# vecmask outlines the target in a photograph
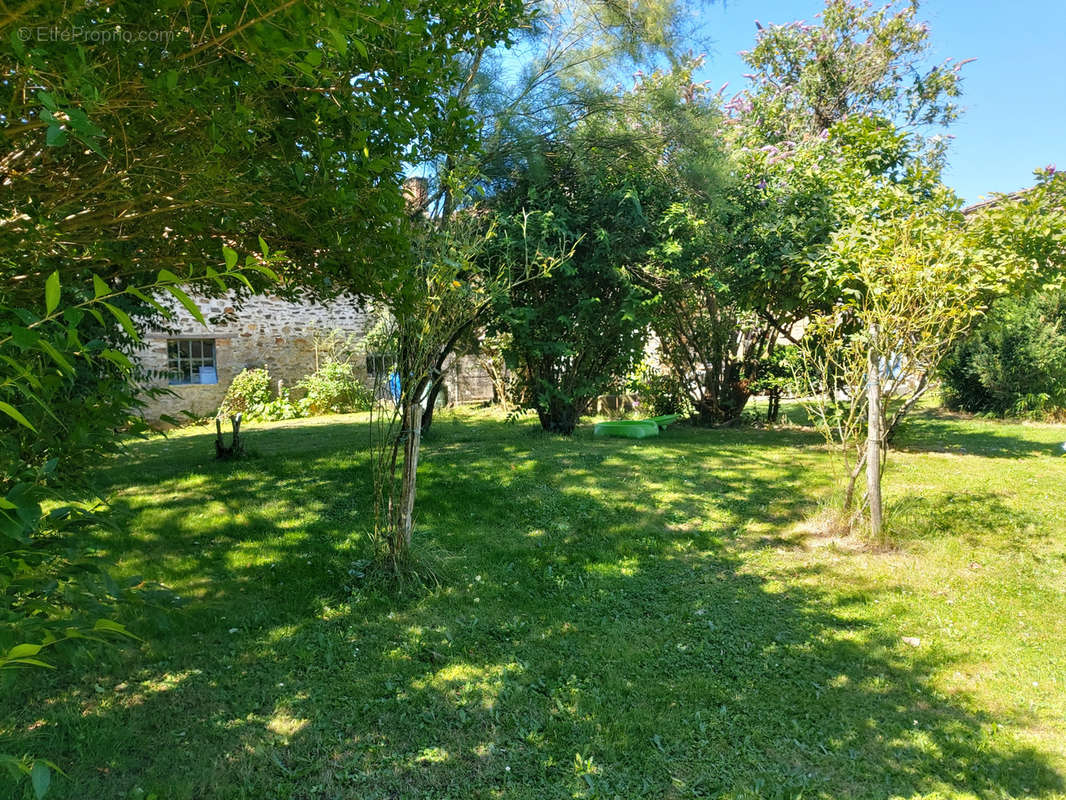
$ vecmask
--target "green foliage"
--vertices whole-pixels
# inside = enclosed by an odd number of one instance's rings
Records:
[[[228,388],[218,412],[222,416],[234,415],[238,413],[250,414],[253,408],[263,406],[271,402],[274,397],[268,370],[264,368],[251,368],[243,370],[235,376]]]
[[[335,413],[346,413],[369,410],[373,402],[373,392],[357,377],[351,364],[347,362],[327,360],[318,370],[300,381],[296,387],[304,393],[298,405],[312,415]]]
[[[501,226],[503,241],[516,241],[524,211],[548,211],[559,216],[559,231],[569,242],[585,236],[575,255],[581,265],[571,274],[566,266],[552,279],[554,284],[515,298],[518,306],[548,304],[545,313],[527,319],[517,308],[509,321],[493,330],[522,329],[517,346],[508,348],[507,359],[518,375],[516,401],[524,408],[537,410],[546,429],[570,432],[590,397],[607,390],[636,363],[642,322],[617,324],[618,315],[638,315],[632,295],[644,295],[625,264],[634,264],[643,224],[623,231],[625,212],[649,205],[643,192],[648,174],[630,166],[636,140],[668,120],[655,117],[666,97],[658,98],[640,111],[645,124],[638,133],[627,129],[625,117],[636,107],[628,93],[619,89],[637,75],[640,87],[653,85],[646,74],[663,64],[677,64],[689,77],[696,62],[685,54],[691,43],[686,35],[700,10],[701,0],[639,0],[621,6],[609,0],[566,0],[562,3],[530,1],[532,23],[520,33],[520,48],[471,53],[469,79],[464,88],[482,120],[481,146],[464,161],[444,160],[439,176],[444,217],[456,206],[480,202],[484,195],[510,219]],[[525,194],[533,186],[563,195],[576,191],[557,170],[569,159],[592,162],[574,209],[592,197],[591,213],[572,214],[543,192],[530,203]],[[659,135],[642,152],[644,168],[674,147],[655,150]],[[685,86],[670,86],[666,94],[683,103],[682,93],[695,89],[690,78]],[[703,135],[703,128],[689,134],[683,120],[670,119],[671,134]],[[608,324],[602,333],[576,333],[574,321],[594,327]],[[605,343],[613,337],[619,351],[613,364]],[[575,308],[566,308],[566,292],[577,291]],[[688,154],[675,162],[702,168]],[[602,179],[607,194],[597,195],[594,184]],[[466,197],[455,189],[465,176]],[[521,242],[512,249],[516,256],[526,252]],[[605,252],[593,258],[588,253],[596,246]],[[595,280],[581,274],[598,275],[603,285],[593,286]],[[614,264],[605,251],[619,250]],[[589,353],[587,357],[575,357],[577,348]]]
[[[41,800],[47,795],[51,787],[53,771],[63,773],[56,765],[44,759],[35,759],[28,757],[17,758],[0,754],[0,774],[6,773],[17,782],[24,777],[29,778],[34,798]]]
[[[948,404],[968,411],[993,414],[1054,415],[1066,402],[1063,392],[1062,316],[1061,305],[1063,278],[1066,273],[1066,175],[1050,166],[1035,171],[1036,185],[1019,195],[995,197],[993,202],[971,213],[967,219],[968,249],[986,273],[981,306],[993,306],[989,319],[969,338],[959,343],[947,356],[942,372]]]
[[[570,130],[601,115],[614,113],[619,105],[618,87],[660,65],[681,63],[691,46],[691,26],[700,13],[704,0],[633,0],[621,6],[613,0],[529,0],[526,5],[530,22],[515,33],[517,47],[472,50],[467,58],[468,78],[462,89],[480,120],[479,146],[468,151],[463,158],[444,160],[437,179],[446,195],[441,207],[446,218],[450,209],[479,202],[484,194],[491,196],[511,183],[514,172],[535,168],[540,158],[529,143],[564,138]]]
[[[276,421],[317,415],[369,410],[374,395],[358,378],[350,363],[329,359],[319,369],[299,381],[294,389],[302,395],[293,401],[289,388],[282,388],[276,395],[273,390],[273,383],[266,368],[245,369],[235,376],[218,411],[219,415],[226,416],[242,413],[247,421]]]
[[[670,72],[647,75],[627,98],[625,113],[618,116],[609,142],[627,142],[626,165],[640,185],[649,246],[631,272],[652,300],[648,304],[650,324],[657,337],[663,365],[686,395],[699,423],[720,423],[739,417],[750,393],[747,388],[760,358],[771,341],[772,325],[755,314],[766,302],[768,279],[759,272],[763,265],[755,226],[759,205],[749,201],[723,146],[725,120],[707,86],[693,82],[692,72],[700,62],[685,62]]]
[[[743,55],[752,68],[751,87],[720,107],[703,86],[690,86],[682,104],[660,105],[654,124],[628,123],[641,131],[653,154],[670,152],[681,166],[663,158],[669,185],[685,188],[663,216],[643,271],[645,283],[657,298],[651,323],[660,341],[663,363],[685,386],[700,422],[720,423],[740,416],[752,391],[761,389],[773,344],[808,316],[831,309],[842,294],[835,276],[822,273],[818,256],[835,231],[860,211],[870,180],[898,185],[897,205],[935,190],[937,143],[899,133],[881,117],[918,125],[947,124],[957,115],[958,70],[948,64],[918,71],[928,48],[928,29],[916,19],[916,4],[876,9],[839,0],[828,0],[819,23],[762,26],[755,47]],[[720,176],[723,138],[729,144],[727,179]],[[686,136],[656,119],[685,121]],[[646,81],[663,97],[661,77]]]
[[[245,418],[249,421],[258,422],[279,421],[309,416],[306,408],[301,401],[292,401],[288,388],[282,387],[277,396],[251,406]]]
[[[940,366],[943,400],[950,408],[983,414],[1046,416],[1060,414],[1066,407],[1066,292],[1058,289],[1033,294],[1026,298],[1005,297],[998,300],[976,330],[952,349]]]
[[[372,403],[371,465],[373,474],[374,526],[372,533],[376,559],[397,578],[418,563],[410,551],[414,527],[414,513],[423,421],[433,408],[433,383],[439,380],[446,356],[490,310],[507,300],[509,293],[538,280],[558,263],[557,248],[542,241],[528,241],[522,231],[523,252],[519,255],[492,247],[498,230],[486,214],[468,213],[453,215],[441,225],[422,224],[409,255],[411,260],[400,288],[379,298],[387,312],[368,338],[377,353],[389,354],[393,369],[388,378],[381,369],[376,371],[377,389],[393,394],[393,376],[398,383],[395,402]]]
[[[948,346],[964,333],[981,312],[980,301],[989,281],[996,280],[988,266],[978,262],[968,248],[961,214],[951,212],[954,197],[941,185],[923,195],[880,174],[858,180],[865,202],[849,207],[850,220],[837,229],[810,268],[833,286],[839,299],[833,308],[811,315],[800,343],[804,376],[809,383],[803,402],[828,443],[839,448],[848,479],[843,511],[851,514],[855,482],[864,464],[868,470],[868,419],[879,419],[880,436],[874,440],[881,452],[901,420],[928,388],[928,379]],[[870,363],[880,372],[878,407],[870,407],[868,393]],[[880,505],[876,506],[873,516],[880,519]],[[849,400],[842,404],[839,392]]]
[[[768,397],[767,422],[775,422],[779,419],[781,398],[788,396],[801,397],[810,392],[812,385],[818,385],[807,372],[809,366],[804,359],[802,349],[793,344],[783,344],[777,343],[758,364],[757,377],[749,383],[748,388],[753,395],[764,395]]]
[[[953,58],[931,68],[927,64],[930,46],[928,26],[917,19],[919,4],[913,0],[877,6],[840,0],[827,0],[818,23],[769,24],[760,28],[755,47],[741,55],[753,70],[752,87],[738,99],[755,124],[753,130],[763,141],[776,144],[817,134],[849,116],[880,116],[906,126],[946,125],[958,117],[961,82],[960,67],[967,62],[952,63]]]
[[[1066,174],[1049,165],[1034,171],[1035,185],[1020,194],[995,196],[992,202],[972,212],[967,218],[968,239],[975,254],[983,263],[998,262],[998,279],[990,288],[994,296],[1008,294],[1023,295],[1048,286],[1061,286],[1066,268]]]
[[[800,394],[809,388],[809,383],[802,379],[800,372],[804,366],[799,348],[792,344],[776,344],[772,351],[763,359],[759,371],[759,376],[751,385],[752,392],[756,394],[770,394],[774,393],[792,395]]]
[[[644,366],[631,381],[629,388],[638,398],[638,413],[642,416],[658,416],[672,414],[690,415],[692,411],[692,404],[683,382],[671,373],[650,367]]]
[[[285,241],[297,281],[328,293],[343,285],[364,289],[390,279],[405,241],[401,182],[405,164],[464,149],[474,131],[467,107],[450,89],[462,80],[461,52],[499,43],[523,11],[519,0],[406,0],[368,5],[364,0],[277,3],[257,10],[238,2],[73,4],[49,0],[26,6],[0,20],[0,64],[6,79],[0,86],[7,180],[0,204],[0,260],[23,273],[42,277],[61,267],[66,277],[78,269],[95,270],[105,281],[214,258],[220,239],[259,251],[258,241]],[[117,40],[93,39],[92,33],[127,33]]]
[[[646,338],[645,298],[627,269],[641,257],[648,242],[640,188],[625,175],[616,172],[580,142],[560,143],[540,154],[541,167],[520,177],[512,188],[493,200],[499,230],[492,244],[495,257],[519,262],[530,249],[551,250],[556,241],[576,241],[568,255],[547,279],[520,283],[497,309],[511,337],[506,354],[508,365],[515,373],[519,383],[516,400],[521,407],[536,411],[545,430],[570,435],[590,400],[615,388],[641,359]]]
[[[844,505],[849,512],[856,480],[864,463],[869,473],[867,419],[880,419],[880,437],[874,441],[883,454],[897,427],[928,388],[930,378],[953,343],[973,328],[993,299],[1061,275],[1066,263],[1066,212],[1062,203],[1063,178],[1045,171],[1035,188],[1017,201],[1006,201],[968,218],[957,211],[958,200],[940,181],[936,160],[915,151],[914,139],[874,120],[853,120],[835,125],[829,138],[843,144],[840,156],[823,167],[841,187],[835,198],[841,222],[825,246],[813,254],[808,274],[834,292],[835,306],[812,314],[800,343],[810,384],[807,405],[824,436],[840,447],[849,476]],[[880,408],[868,408],[868,375],[875,365],[881,375]],[[891,169],[868,165],[880,149]],[[841,404],[838,391],[851,400]],[[869,154],[865,160],[854,157],[863,151]]]
[[[48,647],[66,639],[109,633],[98,621],[113,614],[118,601],[128,594],[81,542],[86,532],[105,521],[107,506],[100,502],[85,478],[88,468],[121,448],[114,431],[121,428],[134,435],[146,432],[145,423],[136,416],[144,401],[135,384],[140,376],[125,353],[140,341],[137,328],[120,306],[155,292],[181,293],[178,276],[164,270],[152,284],[115,291],[96,275],[91,282],[66,281],[58,270],[37,283],[38,301],[26,306],[16,305],[27,292],[22,284],[13,290],[0,289],[0,460],[0,654],[19,646]],[[209,269],[184,279],[191,282],[246,280],[238,271]]]
[[[217,282],[224,286],[248,279],[229,265],[221,271],[209,267],[183,278],[165,269],[150,283],[116,290],[96,273],[82,280],[77,270],[69,280],[60,269],[0,285],[0,670],[52,667],[64,644],[75,640],[105,642],[131,635],[114,617],[128,612],[131,604],[148,602],[152,596],[140,578],[114,579],[110,568],[89,545],[89,536],[107,524],[107,509],[86,477],[89,468],[120,449],[116,428],[135,435],[147,431],[137,414],[145,399],[135,386],[142,377],[126,354],[139,343],[138,322],[125,309],[141,304],[159,306],[150,294],[169,293],[178,299],[187,298],[180,283]],[[45,761],[4,757],[0,760],[11,772],[28,775],[38,797],[48,790],[52,768]],[[253,267],[272,275],[266,265]]]

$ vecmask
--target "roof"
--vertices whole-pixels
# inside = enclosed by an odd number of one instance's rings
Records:
[[[965,215],[969,215],[983,208],[996,205],[1005,200],[1017,200],[1025,194],[1029,192],[1034,187],[1030,187],[1010,193],[1000,194],[996,194],[989,199],[964,207],[961,212]]]

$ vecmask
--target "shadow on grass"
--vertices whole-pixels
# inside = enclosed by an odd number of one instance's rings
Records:
[[[936,409],[929,409],[908,417],[901,425],[892,443],[892,448],[912,452],[939,452],[974,455],[995,458],[1018,458],[1044,455],[1059,456],[1063,455],[1062,442],[1066,437],[1066,429],[1055,426],[1032,427],[1024,437],[1011,430],[1020,424],[995,420],[974,420],[964,427],[958,424],[958,416]],[[1034,431],[1039,431],[1041,435],[1034,435]]]
[[[895,503],[889,512],[892,539],[900,543],[938,538],[954,538],[973,546],[991,547],[1010,552],[1026,552],[1036,541],[1053,535],[1037,516],[1004,502],[1004,498],[1010,496],[1009,492],[939,492],[920,495],[911,495]]]
[[[116,514],[129,527],[100,537],[100,546],[126,555],[123,563],[162,579],[188,597],[168,631],[150,629],[146,648],[38,687],[22,684],[14,719],[26,747],[63,763],[71,777],[57,781],[57,797],[262,798],[883,797],[938,792],[948,795],[1047,797],[1066,788],[1043,754],[1008,739],[960,696],[945,697],[928,685],[928,676],[952,660],[947,651],[902,649],[895,635],[861,621],[860,608],[872,593],[840,594],[818,583],[813,569],[781,586],[753,573],[738,555],[749,527],[784,527],[810,511],[813,457],[800,448],[811,436],[737,431],[682,431],[645,446],[580,437],[568,442],[487,423],[472,426],[444,418],[426,448],[417,535],[458,555],[451,582],[429,594],[392,598],[342,591],[361,549],[350,533],[366,523],[369,503],[359,425],[265,431],[257,459],[228,466],[199,457],[198,437],[146,449],[105,476],[117,486],[137,480],[152,488],[116,496]]]
[[[891,443],[892,449],[913,452],[941,452],[999,458],[1014,458],[1044,455],[1063,456],[1063,442],[1066,438],[1066,426],[1040,425],[1027,425],[1023,435],[1016,429],[1026,424],[1016,420],[974,419],[938,408],[923,408],[908,415],[901,424]],[[781,417],[783,423],[813,430],[811,420],[804,407],[795,400],[782,404]]]

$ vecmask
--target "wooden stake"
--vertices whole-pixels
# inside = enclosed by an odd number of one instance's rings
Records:
[[[878,329],[876,323],[871,323],[869,330],[867,390],[868,414],[868,431],[866,461],[867,491],[870,513],[870,533],[873,538],[880,538],[882,529],[881,464],[881,448],[882,444],[881,423],[881,388],[879,367],[878,338]]]

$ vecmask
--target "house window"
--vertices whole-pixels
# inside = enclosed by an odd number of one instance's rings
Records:
[[[169,339],[167,343],[169,385],[201,384],[217,384],[216,353],[214,339]]]

